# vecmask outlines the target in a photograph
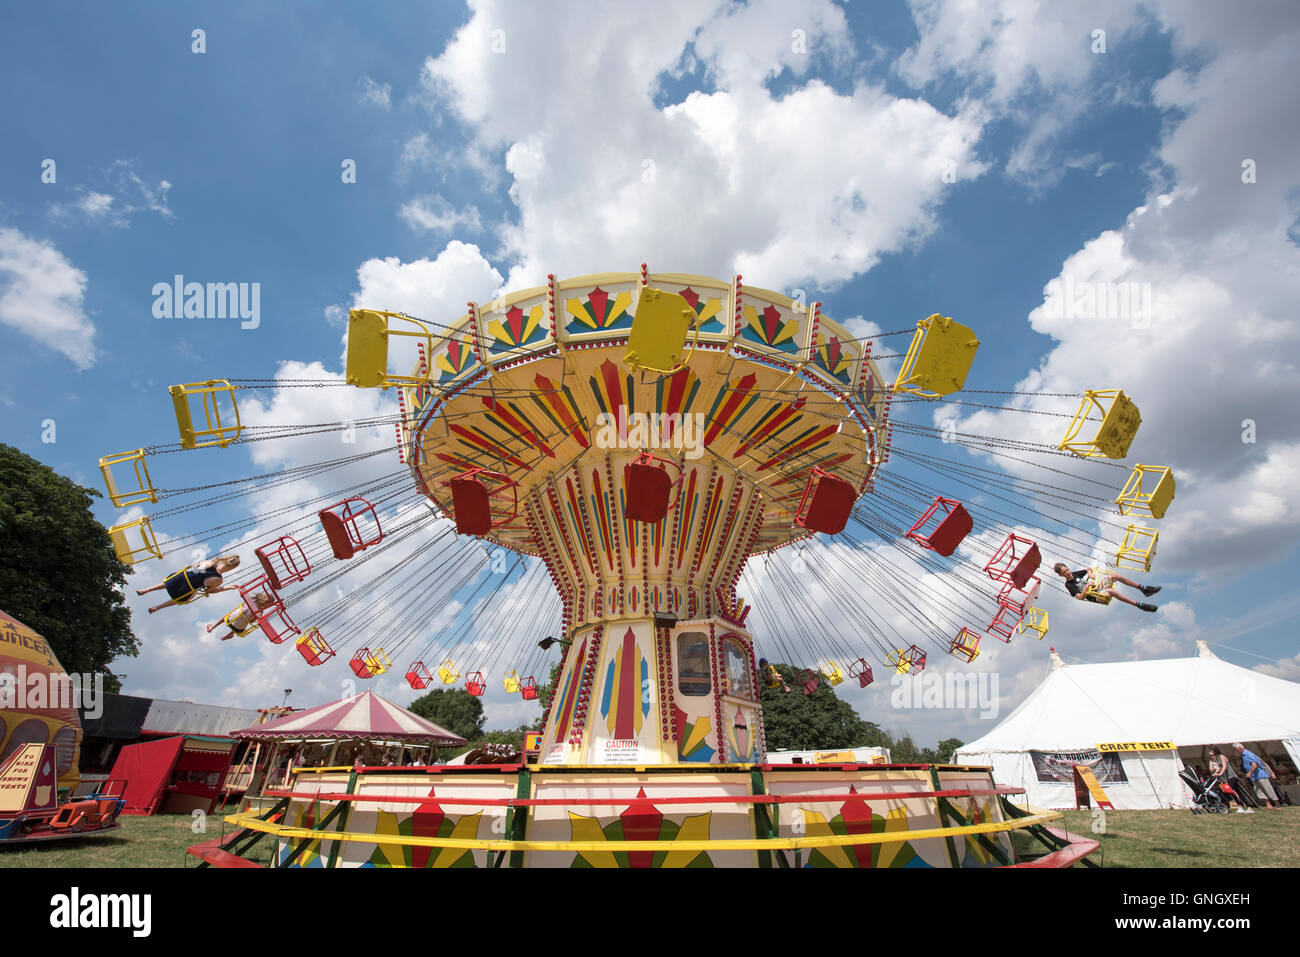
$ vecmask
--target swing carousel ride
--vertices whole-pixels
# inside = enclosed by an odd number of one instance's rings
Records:
[[[803,668],[793,694],[846,683],[866,689],[879,674],[917,675],[936,652],[973,662],[987,640],[1042,639],[1049,622],[1037,603],[1044,552],[1092,568],[1083,596],[1103,605],[1118,568],[1150,569],[1159,532],[1124,517],[1161,518],[1174,492],[1169,468],[1122,464],[1141,420],[1135,404],[1118,389],[1051,396],[1068,426],[1059,444],[954,432],[905,417],[915,402],[1004,407],[948,397],[962,390],[979,343],[971,329],[938,314],[898,331],[857,340],[811,305],[734,280],[649,272],[557,279],[468,308],[450,323],[364,308],[349,314],[346,379],[220,379],[171,387],[181,442],[104,457],[99,464],[114,506],[178,502],[110,529],[119,557],[128,563],[167,558],[219,535],[255,552],[234,582],[241,603],[221,620],[234,633],[293,643],[305,667],[345,667],[363,681],[402,667],[411,689],[456,685],[482,696],[491,683],[547,708],[535,761],[511,766],[448,768],[301,771],[272,819],[248,811],[229,818],[251,836],[277,835],[277,863],[291,865],[788,866],[973,866],[1014,862],[1010,831],[1023,828],[1046,846],[1050,863],[1070,863],[1096,846],[1044,827],[1053,816],[1019,809],[986,770],[941,766],[769,766],[758,689],[781,681],[757,662],[778,659]],[[187,490],[154,487],[148,461],[174,451],[219,448],[373,426],[394,427],[399,469],[303,502],[186,534],[170,520],[290,483],[348,473],[391,447]],[[291,426],[241,422],[240,393],[298,387],[394,390],[395,416]],[[754,615],[742,596],[760,582],[768,593]],[[905,351],[872,353],[883,339],[908,335]],[[558,645],[559,672],[551,695],[542,692]],[[201,600],[205,591],[181,586],[175,602]],[[890,384],[877,362],[902,359]],[[454,599],[465,611],[432,628]]]

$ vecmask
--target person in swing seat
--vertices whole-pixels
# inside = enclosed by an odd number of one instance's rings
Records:
[[[1053,567],[1055,572],[1064,579],[1067,591],[1077,600],[1104,603],[1102,596],[1106,596],[1136,607],[1145,612],[1155,612],[1159,606],[1145,602],[1139,602],[1122,594],[1113,586],[1117,583],[1136,589],[1145,597],[1150,597],[1161,590],[1161,586],[1144,586],[1128,578],[1096,568],[1073,571],[1064,563],[1058,562]]]
[[[147,610],[151,614],[167,607],[184,603],[201,591],[205,596],[224,591],[233,590],[235,586],[223,586],[223,576],[239,566],[239,555],[227,555],[199,562],[170,576],[161,584],[145,589],[137,590],[137,595],[144,595],[165,588],[171,599]]]
[[[229,632],[220,638],[224,641],[239,636],[240,632],[245,631],[257,621],[258,613],[275,603],[275,599],[268,595],[260,592],[253,596],[253,603],[257,608],[257,612],[251,612],[245,604],[241,604],[237,610],[238,614],[220,620],[207,626],[209,633],[224,624],[229,628]]]
[[[760,658],[758,670],[760,679],[770,689],[780,688],[787,693],[791,690],[778,670],[765,658]]]

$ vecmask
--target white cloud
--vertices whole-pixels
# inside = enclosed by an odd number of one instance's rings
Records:
[[[1300,419],[1286,412],[1300,402],[1300,327],[1294,322],[1294,291],[1300,278],[1300,251],[1286,234],[1300,212],[1300,170],[1290,160],[1300,149],[1300,106],[1278,78],[1300,70],[1300,16],[1279,16],[1269,31],[1223,22],[1221,34],[1206,27],[1207,9],[1172,7],[1163,20],[1176,50],[1199,68],[1180,65],[1155,86],[1156,101],[1172,115],[1158,151],[1168,173],[1123,225],[1084,243],[1049,284],[1044,304],[1029,314],[1030,327],[1057,340],[1048,355],[1015,388],[1043,393],[1121,387],[1137,402],[1143,420],[1129,460],[1173,467],[1178,495],[1161,527],[1156,569],[1222,578],[1282,560],[1294,550],[1300,523],[1292,477],[1300,466]],[[1057,444],[1064,429],[1060,418],[984,412],[968,416],[957,426],[960,430]],[[1116,289],[1137,290],[1142,307],[1125,318],[1088,305],[1088,293],[1100,304]],[[1066,399],[1019,400],[1018,406],[1045,411],[1073,411]],[[1251,185],[1242,181],[1241,159],[1250,158],[1270,173]],[[1121,483],[1124,474],[1079,465],[1072,470]],[[1247,420],[1254,422],[1255,443],[1243,442]],[[1067,313],[1067,289],[1080,309]]]
[[[1300,682],[1300,652],[1291,658],[1284,658],[1274,664],[1264,664],[1258,665],[1251,669],[1266,675],[1290,681]]]
[[[88,215],[92,217],[106,215],[110,210],[113,203],[112,195],[91,191],[87,191],[77,203],[78,207]]]
[[[66,356],[81,370],[93,365],[98,355],[94,342],[96,329],[84,310],[84,296],[87,284],[86,274],[72,265],[52,244],[30,238],[14,228],[0,228],[0,321],[16,329],[37,342]]]
[[[896,67],[902,78],[922,90],[954,76],[964,83],[963,100],[989,118],[1011,117],[1025,130],[1022,140],[1015,146],[1007,163],[1007,174],[1037,186],[1049,185],[1084,158],[1061,156],[1058,141],[1086,112],[1130,95],[1115,64],[1124,45],[1149,27],[1153,19],[1143,4],[1122,0],[1099,0],[1085,5],[1052,3],[1048,0],[1005,0],[999,3],[970,3],[957,0],[910,0],[920,37],[918,43],[899,58]],[[1093,52],[1098,45],[1097,30],[1103,30],[1106,52]]]
[[[136,161],[118,160],[110,169],[109,174],[117,183],[119,192],[122,196],[124,213],[129,214],[141,209],[158,214],[165,220],[173,220],[175,216],[168,204],[168,198],[172,185],[167,179],[161,179],[155,184],[151,184],[136,173]]]
[[[391,109],[391,84],[379,84],[369,76],[365,76],[361,82],[362,90],[358,102],[374,105],[386,111]]]
[[[482,255],[477,246],[452,240],[434,260],[423,258],[405,264],[395,257],[368,260],[358,268],[358,290],[353,299],[353,306],[403,312],[447,323],[464,314],[466,301],[487,301],[495,295],[502,283],[501,276]]]
[[[152,185],[138,174],[136,161],[118,160],[109,167],[104,176],[109,192],[78,185],[72,188],[78,197],[72,203],[54,202],[49,205],[49,214],[52,220],[62,224],[78,220],[94,224],[103,224],[120,228],[128,227],[134,214],[143,210],[157,214],[165,220],[173,220],[175,216],[168,204],[168,195],[173,185],[164,178]]]
[[[413,136],[404,143],[399,159],[399,169],[405,172],[415,169],[428,167],[434,164],[438,159],[439,155],[428,134],[422,132]]]
[[[457,209],[439,195],[418,196],[402,206],[398,215],[413,229],[434,232],[448,233],[460,228],[473,232],[479,232],[482,228],[478,209],[471,204]]]
[[[518,220],[501,228],[504,254],[515,261],[507,285],[512,288],[540,282],[549,271],[562,275],[634,267],[645,259],[654,268],[720,275],[740,271],[754,284],[780,290],[798,282],[841,283],[870,268],[883,253],[916,242],[933,227],[933,210],[944,196],[943,176],[950,161],[960,181],[984,170],[972,151],[980,127],[971,116],[946,117],[922,101],[899,99],[863,82],[844,95],[817,81],[808,81],[777,100],[763,82],[785,70],[803,77],[812,61],[831,69],[850,52],[842,11],[829,3],[809,0],[796,4],[755,3],[746,8],[678,2],[661,8],[620,8],[618,14],[593,18],[584,4],[513,8],[492,2],[475,3],[471,18],[442,53],[425,64],[425,84],[433,96],[469,126],[479,147],[504,151]],[[660,109],[653,102],[663,74],[675,71],[691,42],[703,66],[713,75],[717,90]],[[561,41],[568,54],[554,69],[538,74],[533,65]],[[504,28],[510,56],[491,56],[492,31]],[[792,50],[795,29],[806,31],[808,54]]]

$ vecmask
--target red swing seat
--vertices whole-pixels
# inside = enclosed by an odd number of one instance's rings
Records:
[[[258,559],[264,572],[272,587],[278,591],[287,585],[301,581],[307,577],[311,570],[310,564],[299,542],[290,536],[284,536],[256,549],[254,553]]]
[[[408,669],[405,676],[409,684],[413,689],[422,690],[429,686],[432,680],[432,675],[425,665],[422,660],[416,660]]]
[[[804,669],[799,674],[797,679],[799,683],[803,685],[805,695],[812,695],[820,688],[820,676],[819,672],[809,669]]]
[[[861,688],[865,688],[871,684],[873,680],[873,675],[871,667],[862,657],[850,664],[848,672],[849,677],[857,679]]]
[[[312,666],[318,666],[335,655],[335,651],[327,642],[316,626],[312,626],[297,639],[296,649],[308,664]]]
[[[481,672],[475,671],[466,675],[465,689],[470,695],[477,696],[481,696],[485,693],[486,683]]]
[[[1011,533],[983,568],[992,580],[1005,583],[1009,582],[1019,589],[1023,589],[1041,564],[1041,554],[1036,543],[1026,538]]]
[[[979,654],[980,635],[963,626],[950,644],[949,653],[957,657],[965,659],[968,663],[972,662]]]
[[[300,630],[290,617],[282,601],[278,601],[273,605],[268,607],[265,614],[259,621],[259,626],[268,639],[275,644],[281,643],[290,637],[300,634]]]
[[[857,495],[854,485],[819,468],[813,468],[794,518],[794,523],[811,531],[834,535],[843,531],[851,514]]]
[[[945,557],[951,556],[957,546],[971,530],[973,526],[973,520],[961,502],[937,496],[933,503],[905,535],[925,548],[932,550]],[[926,535],[921,531],[941,508],[945,514],[932,532]]]
[[[626,516],[632,520],[650,523],[656,523],[664,519],[672,506],[671,495],[674,486],[679,485],[681,479],[680,468],[677,480],[671,479],[665,465],[673,463],[644,451],[624,468],[624,478],[626,499],[624,507]]]
[[[352,670],[358,677],[368,679],[386,673],[391,666],[391,662],[382,648],[377,648],[373,653],[369,647],[362,647],[353,657],[349,663]]]
[[[244,607],[248,614],[248,619],[253,627],[259,627],[273,615],[277,609],[283,610],[283,603],[266,575],[261,575],[237,587]],[[271,603],[260,608],[256,601],[256,596],[265,596],[271,599]],[[295,626],[294,633],[298,632]]]
[[[1024,611],[1019,610],[1014,605],[1000,604],[998,610],[986,631],[997,637],[1005,643],[1009,643],[1024,617]]]
[[[374,506],[362,497],[352,497],[319,512],[318,516],[336,558],[340,560],[349,559],[356,553],[374,545],[382,540],[383,532]],[[373,532],[369,529],[373,522]]]
[[[518,511],[517,484],[505,474],[476,467],[447,481],[452,493],[452,506],[458,533],[477,536],[487,535],[492,529],[514,520]],[[493,498],[509,489],[515,498],[508,510],[494,505]],[[498,483],[496,488],[489,490],[488,481]]]
[[[999,592],[997,598],[999,603],[1013,612],[1023,617],[1036,602],[1041,584],[1041,579],[1034,577],[1027,582],[1023,588],[1018,586],[1012,581],[1007,581]]]
[[[538,700],[538,689],[535,678],[531,675],[522,680],[520,689],[521,697],[525,700]]]

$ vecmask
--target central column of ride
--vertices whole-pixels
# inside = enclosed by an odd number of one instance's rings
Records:
[[[539,760],[549,764],[648,764],[754,762],[765,754],[751,637],[744,627],[745,609],[733,589],[757,538],[763,515],[760,493],[742,472],[703,459],[665,464],[675,479],[667,515],[657,522],[637,521],[628,511],[637,512],[638,476],[656,465],[637,464],[635,452],[594,452],[541,484],[525,501],[524,512],[532,537],[565,603],[564,650],[560,674],[548,711]]]

